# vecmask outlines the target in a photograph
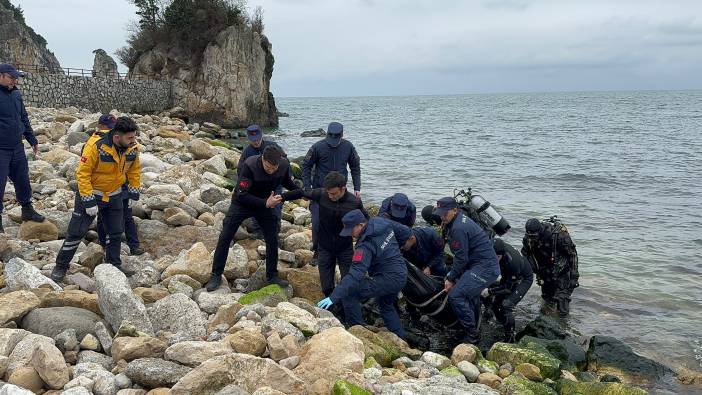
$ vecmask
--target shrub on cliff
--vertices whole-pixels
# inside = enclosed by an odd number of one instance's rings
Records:
[[[121,62],[132,69],[141,55],[160,44],[178,48],[191,55],[194,62],[198,61],[207,45],[217,33],[230,26],[245,25],[260,33],[263,29],[262,12],[260,8],[255,9],[251,17],[245,12],[246,4],[245,0],[130,0],[137,8],[138,22],[130,27],[131,33],[127,41],[128,45],[120,49],[116,53]]]

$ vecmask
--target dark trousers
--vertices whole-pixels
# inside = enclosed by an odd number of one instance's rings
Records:
[[[404,286],[406,281],[406,272],[404,276],[395,275],[391,276],[379,275],[364,279],[357,288],[351,290],[345,299],[342,301],[347,325],[351,326],[364,324],[362,313],[361,302],[373,297],[379,308],[381,316],[388,330],[389,330],[404,339],[405,335],[396,306],[397,296]]]
[[[494,269],[477,266],[466,271],[456,282],[448,294],[449,302],[460,323],[469,334],[473,334],[477,332],[477,327],[478,317],[480,310],[480,293],[489,285],[495,282],[499,273],[495,273]]]
[[[533,282],[533,275],[524,279],[518,284],[508,293],[496,295],[492,308],[496,318],[503,326],[506,334],[513,333],[515,328],[514,308],[523,298],[530,288]]]
[[[321,246],[318,246],[318,267],[321,285],[322,290],[325,296],[330,296],[336,286],[334,281],[336,266],[338,263],[342,279],[349,271],[353,254],[353,248],[351,244],[346,249],[336,252],[327,249]]]
[[[318,246],[318,241],[317,241],[319,230],[319,203],[314,201],[310,201],[309,207],[311,214],[312,236],[312,250],[317,252]]]
[[[222,275],[225,267],[230,246],[236,232],[244,220],[252,217],[256,219],[262,229],[266,246],[266,276],[268,280],[277,277],[278,246],[277,229],[277,220],[273,209],[261,208],[254,209],[244,206],[233,199],[223,223],[223,228],[220,234],[213,259],[212,272],[213,275]]]
[[[23,205],[30,203],[32,193],[30,184],[28,164],[23,144],[18,144],[14,150],[6,150],[0,149],[0,214],[3,210],[3,199],[8,176],[14,185],[17,201]]]
[[[549,276],[543,279],[543,282],[541,288],[542,297],[547,304],[552,306],[555,304],[559,314],[563,316],[567,315],[569,312],[569,306],[571,299],[571,295],[574,289],[570,271],[565,271],[554,277]]]
[[[105,252],[105,262],[120,265],[121,263],[120,253],[121,247],[121,235],[123,232],[123,220],[122,199],[118,198],[112,198],[109,202],[98,201],[98,212],[103,218],[103,225],[106,230],[106,238],[104,246]],[[81,200],[79,195],[76,194],[75,208],[68,226],[67,234],[61,249],[57,257],[56,262],[57,266],[67,267],[72,259],[80,243],[87,233],[95,217],[87,214]]]
[[[131,250],[135,250],[140,245],[138,237],[137,228],[133,218],[132,209],[128,207],[128,198],[122,200],[123,212],[123,226],[127,244]],[[100,244],[104,246],[106,245],[106,235],[107,237],[102,214],[99,210],[97,218],[97,231]]]

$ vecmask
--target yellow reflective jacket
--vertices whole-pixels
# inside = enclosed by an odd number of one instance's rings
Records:
[[[95,197],[99,198],[104,202],[108,202],[111,196],[115,196],[121,193],[122,185],[126,182],[129,188],[130,199],[138,200],[140,184],[140,169],[139,148],[138,144],[121,152],[114,146],[109,132],[96,138],[97,132],[85,143],[76,173],[78,188],[81,198],[84,202],[89,204]]]

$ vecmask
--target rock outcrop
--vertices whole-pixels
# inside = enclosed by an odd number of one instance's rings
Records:
[[[173,81],[173,89],[174,103],[192,114],[191,120],[215,122],[226,126],[237,127],[244,127],[251,123],[257,123],[261,125],[278,125],[278,118],[273,96],[269,91],[274,61],[270,43],[266,36],[253,31],[247,26],[230,26],[215,36],[205,49],[199,63],[193,65],[193,54],[165,45],[158,45],[153,49],[141,55],[130,73],[148,76],[157,79],[169,79]]]
[[[108,55],[103,49],[97,49],[93,51],[95,55],[92,74],[94,77],[111,78],[118,78],[118,72],[117,65],[113,58]]]
[[[53,69],[60,68],[60,64],[54,54],[46,48],[46,40],[35,32],[32,28],[26,25],[20,9],[10,4],[9,1],[3,0],[0,3],[0,36],[0,63],[6,62],[23,65],[33,65],[43,68],[49,68]]]

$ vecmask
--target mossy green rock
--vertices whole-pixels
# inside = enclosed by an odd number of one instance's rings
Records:
[[[578,395],[582,394],[593,395],[646,395],[649,393],[642,389],[628,386],[618,383],[586,382],[578,382],[578,383],[567,380],[558,380],[556,387],[560,395]]]
[[[372,368],[376,368],[380,369],[381,368],[380,364],[376,361],[374,357],[370,356],[368,358],[367,356],[364,362],[364,369]]]
[[[243,305],[248,305],[258,303],[271,306],[283,301],[287,301],[287,294],[279,285],[272,284],[255,291],[253,291],[243,296],[239,299],[239,303]]]
[[[534,382],[516,375],[512,375],[503,380],[500,390],[502,395],[557,395],[556,391],[547,385],[540,383]]]
[[[290,162],[290,168],[293,174],[294,178],[301,179],[302,179],[302,171],[300,165],[296,164],[298,163]]]
[[[556,379],[560,377],[560,361],[542,347],[525,347],[515,344],[504,343],[498,342],[493,345],[489,351],[487,356],[489,360],[494,361],[499,365],[509,363],[516,366],[522,363],[531,363],[539,368],[543,377],[547,378]]]
[[[371,331],[360,325],[356,325],[348,329],[347,331],[362,341],[364,345],[364,352],[366,357],[372,357],[379,364],[384,367],[392,367],[392,361],[405,355],[401,352],[399,348],[390,342],[386,341]]]
[[[519,345],[536,350],[536,347],[542,347],[561,361],[561,368],[573,372],[585,369],[587,363],[586,354],[582,347],[567,339],[554,339],[550,340],[537,338],[529,336],[525,336],[519,340]]]
[[[221,147],[229,149],[233,148],[231,146],[231,145],[223,141],[219,140],[209,140],[210,145],[215,146]]]
[[[578,380],[580,382],[597,382],[598,380],[596,375],[590,372],[586,371],[581,371],[583,372],[575,372],[574,375]]]
[[[450,377],[459,377],[457,376],[463,377],[463,375],[457,367],[452,365],[452,366],[447,367],[440,371],[440,374]]]
[[[481,351],[478,347],[474,345],[470,345],[474,350],[476,355],[475,359],[474,364],[478,368],[481,373],[486,372],[497,374],[499,371],[499,367],[500,365],[495,362],[489,360],[484,357]]]
[[[332,395],[372,395],[372,393],[368,391],[345,380],[337,380],[332,389]]]

